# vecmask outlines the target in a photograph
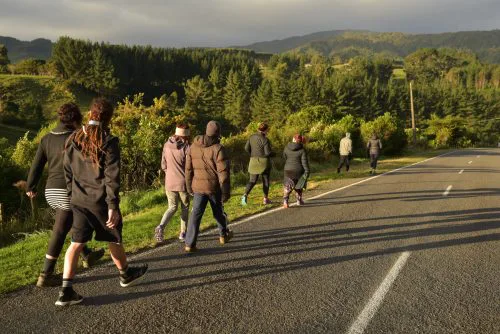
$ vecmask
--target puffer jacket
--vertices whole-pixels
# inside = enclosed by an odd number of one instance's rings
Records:
[[[106,133],[104,137],[104,143],[100,157],[99,166],[97,166],[88,158],[82,155],[81,150],[71,136],[64,154],[64,171],[68,193],[71,198],[71,204],[84,208],[95,209],[101,209],[107,206],[108,209],[119,209],[120,173],[120,155],[119,142],[118,138]]]
[[[251,157],[264,158],[268,158],[274,156],[272,151],[270,142],[267,137],[260,133],[255,133],[250,137],[245,146],[245,150],[249,153]]]
[[[189,193],[214,194],[220,191],[223,198],[229,198],[230,194],[230,162],[224,148],[217,138],[204,135],[200,135],[195,138],[186,157],[186,167],[185,171],[186,179],[186,188]]]
[[[171,136],[164,145],[162,154],[161,167],[165,174],[165,191],[186,192],[185,172],[186,159],[189,149],[189,143]]]
[[[295,179],[299,178],[305,174],[307,179],[310,172],[309,165],[308,157],[303,145],[304,144],[298,143],[289,143],[285,148],[283,153],[283,157],[285,160],[285,167],[284,165],[285,174],[290,176],[290,178]]]

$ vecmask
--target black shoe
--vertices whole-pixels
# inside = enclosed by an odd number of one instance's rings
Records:
[[[89,268],[95,265],[97,261],[103,257],[105,250],[101,248],[95,251],[91,251],[86,257],[82,252],[81,259],[82,257],[82,263],[84,268]]]
[[[142,280],[148,269],[148,265],[147,264],[136,267],[129,267],[126,274],[124,275],[120,275],[120,285],[123,287],[128,287],[136,284]]]
[[[60,286],[62,282],[62,276],[51,273],[49,274],[42,272],[39,276],[36,285],[38,287],[51,287]]]
[[[65,288],[59,292],[59,297],[57,301],[55,303],[56,306],[68,306],[81,303],[83,301],[83,297],[81,296],[77,293],[71,288]]]
[[[337,173],[340,173],[340,168],[337,168]]]

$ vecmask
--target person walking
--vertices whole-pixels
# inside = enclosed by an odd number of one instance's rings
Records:
[[[373,134],[371,139],[368,141],[367,145],[367,149],[370,156],[370,168],[371,166],[370,174],[374,175],[376,172],[377,164],[381,149],[382,149],[382,144],[380,140],[376,134]]]
[[[304,147],[305,138],[299,134],[297,134],[293,137],[293,141],[286,146],[283,153],[283,157],[285,161],[284,172],[284,187],[283,208],[289,208],[289,197],[292,191],[295,190],[297,199],[297,205],[304,205],[303,196],[303,191],[306,187],[307,180],[310,172],[308,157]]]
[[[55,219],[46,254],[43,269],[37,280],[36,287],[58,286],[61,282],[61,277],[54,274],[56,264],[65,242],[66,237],[72,227],[73,217],[70,205],[70,200],[67,193],[63,167],[63,153],[66,140],[75,130],[81,126],[82,116],[79,107],[73,103],[65,103],[57,110],[59,121],[58,125],[42,138],[39,145],[30,169],[27,182],[27,196],[34,199],[37,195],[37,188],[45,167],[48,163],[48,175],[45,190],[45,197],[50,207],[55,210]],[[93,252],[89,247],[84,247],[81,256],[84,267],[90,267],[104,255],[104,248]]]
[[[272,204],[268,197],[270,182],[271,161],[270,158],[274,156],[269,139],[266,137],[269,127],[267,123],[261,123],[258,128],[258,132],[252,135],[247,142],[244,149],[250,154],[250,160],[248,170],[250,177],[243,196],[242,195],[241,203],[244,207],[247,205],[248,196],[253,188],[256,184],[260,175],[262,179],[264,197],[263,200],[264,205]]]
[[[221,126],[218,122],[213,120],[207,123],[206,134],[198,136],[194,139],[186,158],[186,183],[187,191],[193,195],[193,208],[189,220],[185,242],[185,251],[189,253],[197,251],[196,244],[202,217],[208,203],[210,203],[213,215],[217,223],[219,230],[219,242],[223,245],[229,241],[233,236],[233,232],[228,229],[227,222],[227,218],[224,212],[223,204],[229,200],[230,196],[230,164],[225,149],[220,143]]]
[[[165,174],[165,189],[168,202],[168,207],[163,216],[160,223],[155,229],[155,239],[158,245],[164,242],[164,229],[176,212],[180,201],[181,209],[181,228],[179,236],[179,240],[184,241],[189,212],[190,196],[186,190],[185,174],[186,158],[190,146],[189,141],[190,131],[188,126],[184,124],[178,124],[174,135],[168,139],[163,148],[161,167]]]
[[[90,109],[88,124],[71,135],[67,142],[64,157],[64,164],[65,177],[73,215],[73,229],[72,242],[66,252],[62,286],[57,300],[55,304],[59,307],[81,303],[84,298],[74,291],[72,284],[75,273],[78,256],[82,249],[95,233],[95,240],[107,242],[112,259],[119,271],[119,278],[121,287],[128,287],[138,282],[147,271],[148,265],[143,265],[136,267],[129,266],[122,242],[122,219],[119,208],[120,172],[120,158],[119,139],[110,134],[109,126],[113,113],[113,105],[102,97],[94,100]]]
[[[346,168],[346,172],[348,172],[350,167],[350,162],[352,154],[352,146],[351,133],[347,132],[344,138],[341,139],[339,147],[340,161],[337,169],[337,173],[340,173],[341,169],[345,163]]]

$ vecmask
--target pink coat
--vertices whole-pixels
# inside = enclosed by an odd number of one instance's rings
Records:
[[[189,151],[189,144],[180,140],[176,141],[175,137],[170,137],[165,144],[163,150],[161,163],[161,167],[165,174],[165,191],[177,191],[184,192],[186,191],[185,176],[185,172],[186,156]]]

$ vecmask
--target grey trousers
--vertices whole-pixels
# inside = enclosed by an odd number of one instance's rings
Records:
[[[162,218],[159,226],[164,229],[176,212],[180,201],[181,209],[181,232],[185,232],[187,224],[189,214],[190,196],[187,192],[181,192],[167,191],[168,207]]]

